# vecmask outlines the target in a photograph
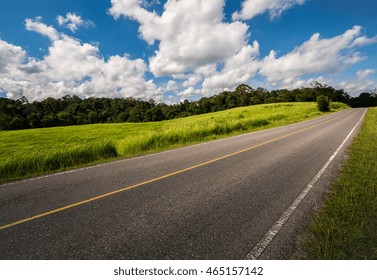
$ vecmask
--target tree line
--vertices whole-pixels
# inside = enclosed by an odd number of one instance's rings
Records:
[[[331,102],[342,102],[354,107],[377,106],[377,93],[363,93],[358,97],[352,98],[345,92],[316,82],[313,87],[290,90],[284,89],[268,91],[262,88],[254,89],[244,84],[240,85],[233,91],[225,91],[211,97],[204,97],[197,101],[184,101],[179,104],[169,105],[162,103],[157,103],[153,100],[145,101],[132,98],[94,98],[82,99],[77,96],[68,95],[58,99],[48,98],[42,101],[29,102],[26,97],[15,100],[0,97],[0,130],[11,130],[89,124],[104,123],[143,122],[160,121],[219,111],[239,107],[266,103],[289,102],[315,102],[318,96],[327,96]]]

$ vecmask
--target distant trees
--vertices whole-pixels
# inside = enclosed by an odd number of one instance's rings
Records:
[[[355,107],[373,107],[377,106],[377,92],[368,93],[364,92],[359,95],[359,97],[352,98],[350,101],[350,106]]]
[[[82,99],[77,96],[68,95],[58,99],[48,98],[42,101],[29,102],[26,97],[16,100],[0,98],[0,130],[5,130],[35,128],[102,123],[143,122],[159,121],[219,111],[237,107],[268,103],[285,102],[315,102],[319,96],[324,96],[330,101],[342,102],[355,107],[377,106],[377,93],[363,93],[359,97],[353,98],[343,91],[316,82],[309,88],[303,88],[291,90],[284,89],[268,91],[262,88],[254,89],[245,84],[241,84],[233,91],[225,91],[210,97],[204,97],[197,101],[191,101],[185,100],[179,104],[169,105],[157,103],[153,100],[145,101],[132,98],[94,98]]]

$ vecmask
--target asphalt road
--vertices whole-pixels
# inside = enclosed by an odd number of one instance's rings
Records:
[[[88,168],[36,178],[0,186],[0,259],[244,259],[315,176],[363,116],[365,109],[350,109],[298,124],[225,139],[141,157],[113,162]],[[289,258],[297,242],[296,237],[307,221],[310,211],[317,204],[330,179],[334,177],[344,156],[344,150],[351,141],[352,136],[312,190],[260,257],[268,259]]]

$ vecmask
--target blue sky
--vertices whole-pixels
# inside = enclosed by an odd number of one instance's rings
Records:
[[[353,96],[365,91],[371,91],[377,87],[377,22],[375,18],[377,4],[372,0],[346,1],[334,0],[151,0],[14,0],[1,2],[0,33],[0,96],[16,99],[24,95],[31,100],[40,100],[50,96],[58,98],[67,94],[78,95],[83,98],[94,96],[103,97],[131,97],[175,103],[186,98],[192,100],[218,93],[223,90],[234,89],[238,84],[246,83],[253,87],[276,88],[294,88],[308,86],[315,80],[345,90]]]

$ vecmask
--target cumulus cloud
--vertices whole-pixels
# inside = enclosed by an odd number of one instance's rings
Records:
[[[321,39],[319,33],[314,34],[310,39],[294,49],[293,51],[278,58],[275,51],[271,51],[269,55],[263,59],[259,73],[266,77],[268,82],[273,86],[277,86],[282,81],[286,79],[295,79],[300,76],[312,74],[335,74],[340,72],[349,66],[357,63],[365,59],[364,55],[356,50],[356,46],[365,45],[367,39],[361,36],[361,26],[356,26],[341,35],[328,39]],[[373,42],[369,39],[369,43]],[[363,44],[359,43],[363,40]],[[361,37],[365,39],[360,40]]]
[[[232,57],[228,58],[225,62],[224,66],[220,71],[216,72],[209,76],[204,79],[203,86],[203,92],[209,94],[215,91],[220,91],[226,88],[232,88],[238,85],[246,82],[256,74],[260,66],[260,62],[258,61],[259,51],[259,45],[257,41],[254,41],[253,45],[249,45],[245,46],[236,54]]]
[[[161,76],[183,74],[194,70],[199,67],[216,63],[222,62],[237,53],[247,44],[248,36],[248,26],[240,22],[227,23],[223,21],[224,0],[192,0],[168,1],[164,6],[164,10],[161,16],[142,7],[141,1],[137,0],[112,0],[112,6],[109,11],[116,18],[123,16],[138,21],[140,25],[139,30],[141,37],[150,44],[158,43],[158,49],[153,57],[150,58],[150,70],[157,77]]]
[[[361,36],[354,40],[352,47],[361,47],[372,44],[377,43],[377,36],[372,37],[374,38],[369,38],[365,36]]]
[[[185,99],[189,99],[191,97],[196,95],[200,93],[200,91],[191,86],[192,87],[189,87],[183,90],[177,94],[181,99],[179,100],[182,101]]]
[[[371,75],[375,73],[375,70],[369,69],[364,69],[366,70],[361,70],[357,71],[356,75],[359,80],[365,80]]]
[[[356,96],[363,92],[370,92],[377,89],[377,83],[369,77],[376,72],[375,71],[375,70],[370,69],[366,69],[364,70],[360,70],[356,72],[356,78],[352,80],[343,81],[338,84],[337,83],[337,87],[344,89],[347,92],[354,96]]]
[[[133,59],[127,55],[115,55],[106,59],[101,56],[98,45],[86,43],[58,31],[52,26],[45,24],[41,17],[25,20],[25,28],[46,37],[51,41],[46,55],[40,59],[28,56],[25,50],[0,39],[0,92],[6,92],[8,97],[18,98],[25,94],[30,100],[41,99],[51,96],[58,97],[68,94],[75,94],[84,97],[96,96],[150,98],[160,101],[167,95],[176,100],[196,96],[210,96],[224,90],[231,89],[242,83],[250,83],[256,75],[260,82],[265,79],[263,86],[291,88],[306,86],[313,80],[325,80],[330,76],[337,76],[349,67],[363,60],[367,57],[359,50],[363,47],[377,42],[377,37],[370,38],[362,35],[362,27],[356,26],[340,35],[330,38],[321,38],[319,32],[290,52],[279,56],[279,51],[272,50],[266,57],[260,57],[260,47],[258,42],[249,43],[249,26],[243,22],[224,22],[224,0],[171,0],[166,2],[160,15],[151,10],[160,1],[152,0],[111,0],[112,5],[109,12],[114,18],[125,17],[138,22],[140,38],[157,47],[148,63],[142,59]],[[306,1],[255,0],[244,2],[242,11],[234,15],[234,19],[248,19],[260,13],[269,12],[272,17],[277,16],[287,9]],[[374,70],[359,71],[355,80],[339,84],[349,90],[355,90],[356,86],[372,86],[371,76]],[[57,18],[58,24],[67,27],[73,32],[84,25],[85,21],[72,12]],[[146,80],[146,75],[149,71],[156,77],[168,76],[168,79],[160,79],[161,83],[157,86],[153,80]]]
[[[26,29],[30,31],[34,31],[38,33],[51,39],[51,40],[55,40],[59,39],[59,34],[53,26],[47,26],[46,24],[42,23],[42,18],[40,17],[38,17],[34,19],[26,19],[25,21],[25,25]]]
[[[16,66],[22,63],[23,63],[24,59],[25,59],[26,53],[21,47],[15,46],[4,41],[3,42],[0,38],[0,73],[3,73],[13,71],[15,67]]]
[[[307,0],[245,0],[242,5],[242,10],[233,14],[232,16],[233,20],[247,20],[252,18],[257,15],[262,14],[268,11],[271,19],[278,17],[285,11],[296,5],[300,5],[304,4]]]
[[[181,101],[197,95],[206,96],[210,96],[225,90],[232,90],[240,84],[248,82],[251,78],[255,76],[260,66],[260,63],[257,57],[259,56],[259,43],[256,41],[251,45],[244,46],[238,53],[224,61],[223,65],[219,66],[215,64],[204,66],[196,69],[193,73],[179,77],[185,80],[182,84],[183,88],[176,94],[181,98]]]
[[[57,16],[57,21],[60,26],[63,26],[69,29],[73,32],[75,32],[81,27],[87,28],[91,26],[94,26],[94,23],[92,21],[88,20],[84,20],[79,16],[74,13],[67,13],[65,17],[61,16],[62,15]]]
[[[98,46],[80,42],[79,40],[58,32],[51,26],[45,25],[39,17],[35,19],[27,19],[25,23],[26,29],[34,31],[50,38],[51,42],[47,55],[41,60],[27,56],[26,52],[20,47],[12,45],[0,39],[0,90],[6,92],[9,98],[19,98],[25,94],[30,100],[43,99],[49,97],[60,97],[67,94],[75,94],[83,97],[98,96],[119,97],[154,98],[161,101],[162,94],[152,80],[146,81],[144,76],[147,69],[146,63],[141,59],[132,60],[127,55],[121,56],[111,56],[107,61],[100,56]]]
[[[323,75],[330,75],[339,74],[349,67],[365,59],[365,55],[358,51],[359,47],[374,43],[374,38],[369,38],[361,35],[362,27],[356,26],[351,29],[346,31],[342,34],[328,39],[321,38],[319,33],[314,34],[309,40],[298,46],[292,51],[278,58],[275,51],[271,51],[269,55],[261,59],[259,51],[259,43],[255,40],[252,45],[246,45],[237,53],[233,56],[226,59],[223,65],[218,69],[215,67],[209,72],[202,74],[196,71],[192,74],[187,76],[187,80],[182,85],[187,88],[180,93],[185,96],[200,94],[207,96],[217,93],[224,90],[232,90],[239,84],[248,82],[257,75],[265,76],[265,84],[277,88],[287,88],[291,89],[309,86],[315,80],[323,83],[336,84],[323,77]],[[370,70],[356,74],[365,76],[370,75]],[[200,80],[202,83],[199,87],[193,88]],[[366,84],[370,85],[370,79]]]

